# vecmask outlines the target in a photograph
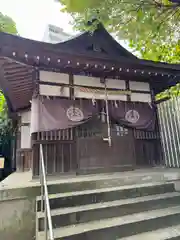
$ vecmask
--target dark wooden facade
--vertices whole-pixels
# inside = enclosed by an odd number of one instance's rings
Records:
[[[89,123],[75,129],[61,130],[59,131],[45,132],[33,135],[33,159],[32,157],[33,175],[36,176],[39,174],[39,143],[43,143],[45,163],[47,167],[46,169],[48,175],[68,174],[83,174],[103,172],[123,171],[143,167],[148,167],[158,165],[161,163],[161,149],[159,135],[158,131],[148,132],[125,128],[117,125],[111,126],[112,141],[112,145],[110,148],[107,142],[103,141],[103,137],[107,135],[107,132],[105,124],[100,128],[97,124],[92,127]]]
[[[98,28],[93,34],[85,33],[68,41],[57,44],[49,44],[22,38],[4,33],[0,33],[0,85],[6,97],[11,115],[16,118],[18,112],[29,109],[31,104],[32,96],[39,94],[39,84],[48,84],[39,80],[39,72],[42,70],[69,74],[69,78],[70,98],[73,99],[74,88],[73,81],[73,75],[82,75],[93,76],[101,78],[109,78],[122,79],[126,81],[126,90],[129,90],[128,82],[130,78],[133,81],[148,82],[150,85],[151,97],[153,102],[153,95],[175,84],[179,81],[180,66],[143,60],[136,57],[121,46],[108,34],[100,23]],[[95,124],[89,123],[76,128],[63,130],[37,133],[32,135],[32,148],[26,149],[17,148],[17,160],[16,165],[18,171],[26,171],[32,169],[34,176],[39,175],[39,143],[43,144],[46,167],[47,174],[52,175],[67,173],[72,174],[124,170],[142,166],[150,166],[160,164],[161,158],[161,151],[158,127],[152,132],[141,131],[130,128],[126,128],[111,123],[112,146],[110,148],[107,142],[103,141],[103,137],[107,137],[107,124],[102,122],[96,123]],[[130,97],[128,97],[127,101],[131,101]]]
[[[20,172],[30,171],[28,170],[32,169],[32,149],[23,149],[19,148],[18,150],[17,148],[16,155],[16,170]]]

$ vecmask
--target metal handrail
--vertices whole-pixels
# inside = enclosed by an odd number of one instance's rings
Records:
[[[50,207],[48,192],[47,181],[46,176],[45,165],[44,161],[43,148],[42,144],[40,144],[40,173],[41,191],[41,211],[45,210],[44,228],[45,234],[45,239],[47,240],[48,238],[47,236],[48,234],[47,222],[48,222],[49,230],[49,240],[54,240],[53,229],[52,225],[52,221]],[[44,203],[44,199],[45,201],[45,206]]]

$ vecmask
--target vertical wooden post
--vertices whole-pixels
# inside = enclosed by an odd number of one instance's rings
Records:
[[[77,154],[78,156],[78,149],[77,151],[78,146],[77,139],[77,133],[76,135],[77,128],[72,128],[71,131],[71,140],[73,141],[72,146],[73,144],[73,150],[74,148],[76,152],[75,153],[73,159],[70,159],[70,161],[74,161],[74,163],[71,162],[71,165],[76,166],[76,174],[77,176],[79,169],[78,158]],[[73,100],[75,99],[74,82],[74,76],[71,72],[69,75],[69,79],[70,93],[70,99]],[[62,167],[64,170],[64,163]],[[63,147],[62,145],[62,150],[64,150]],[[64,157],[63,160],[64,162]]]
[[[125,81],[126,87],[126,91],[130,91],[130,89],[129,80],[127,80]],[[131,101],[131,97],[128,93],[127,96],[127,101]]]
[[[74,99],[74,79],[73,74],[69,74],[69,79],[70,93],[70,99]]]
[[[155,111],[155,116],[156,120],[155,118],[156,124],[155,122],[156,127],[155,128],[156,134],[160,136],[160,127],[159,123],[160,124],[158,116],[158,109],[156,104],[154,91],[151,86],[150,90],[151,92],[151,97],[152,105]],[[159,152],[157,154],[158,159],[159,157],[158,161],[156,158],[155,161],[153,164],[155,163],[156,164],[160,164],[164,162],[162,161],[165,161],[163,154],[163,146],[161,138],[159,140],[158,137],[155,141],[154,148],[158,148],[157,147],[159,144],[158,150],[159,148]]]

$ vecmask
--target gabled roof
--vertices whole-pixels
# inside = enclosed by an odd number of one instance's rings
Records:
[[[33,87],[35,83],[34,73],[35,67],[49,70],[74,73],[87,72],[95,75],[108,76],[118,76],[124,79],[152,81],[153,78],[154,86],[158,93],[166,87],[174,83],[180,75],[180,65],[176,64],[170,64],[143,60],[138,58],[124,48],[117,42],[113,38],[105,29],[101,24],[93,33],[86,32],[67,41],[56,44],[45,43],[27,39],[21,37],[0,32],[0,71],[1,76],[0,81],[0,85],[11,103],[13,111],[15,111],[29,106],[33,91]],[[171,82],[173,78],[173,83]]]
[[[79,53],[80,54],[84,54],[88,57],[89,56],[106,58],[107,56],[113,60],[119,60],[120,57],[125,58],[134,59],[138,59],[133,54],[128,51],[117,42],[106,30],[103,26],[103,25],[99,24],[97,29],[92,33],[87,31],[76,36],[66,41],[62,42],[56,45],[60,48],[62,48],[68,52],[74,53],[75,54]]]
[[[134,60],[138,58],[128,51],[123,47],[107,32],[103,26],[101,26],[96,30],[95,30],[93,34],[89,32],[85,32],[66,41],[55,44],[48,43],[36,41],[9,34],[0,31],[0,42],[1,54],[6,56],[8,53],[8,49],[13,50],[21,57],[22,52],[36,56],[41,55],[49,54],[49,58],[50,56],[56,53],[61,59],[65,53],[67,57],[68,56],[83,56],[87,58],[110,60],[111,61],[119,61],[120,59],[125,60]],[[10,56],[12,56],[12,51]]]
[[[129,68],[142,70],[153,71],[162,73],[163,72],[175,72],[180,70],[180,65],[176,64],[169,64],[160,62],[156,62],[144,60],[138,58],[121,46],[105,29],[101,24],[98,29],[92,34],[88,32],[83,33],[69,40],[56,44],[54,44],[36,41],[5,33],[0,31],[0,56],[4,57],[8,57],[15,60],[28,65],[34,65],[34,61],[37,55],[40,59],[38,66],[45,66],[50,68],[61,67],[57,60],[62,59],[63,65],[69,61],[77,63],[77,62],[82,63],[96,64],[100,66],[108,65],[116,67]],[[47,60],[50,58],[50,62]],[[27,54],[28,58],[25,57]]]

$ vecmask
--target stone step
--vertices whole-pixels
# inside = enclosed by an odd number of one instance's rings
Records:
[[[65,177],[61,176],[59,179],[51,177],[48,178],[48,188],[49,194],[63,193],[68,192],[72,192],[84,190],[89,190],[114,187],[128,185],[146,183],[157,182],[161,182],[174,181],[180,178],[180,173],[176,170],[172,169],[168,169],[168,171],[163,168],[154,168],[152,169],[138,170],[126,172],[91,175],[81,176],[77,176]]]
[[[120,238],[117,240],[171,240],[180,239],[180,225],[176,225],[178,226],[173,226],[156,230],[155,231],[143,233],[131,236],[130,237]]]
[[[54,194],[49,195],[50,205],[51,209],[53,209],[65,207],[72,207],[85,205],[95,203],[105,202],[123,199],[150,195],[161,194],[175,191],[173,183],[148,183],[144,184],[141,184],[122,186],[108,188],[104,188],[92,190],[79,191],[75,192],[64,193]],[[37,197],[37,210],[40,211],[40,208],[41,196]]]
[[[154,195],[147,196],[114,201],[110,202],[106,202],[86,205],[82,206],[65,208],[55,209],[51,211],[53,227],[57,228],[61,226],[65,226],[80,223],[84,223],[89,221],[98,220],[106,218],[116,217],[146,211],[150,209],[153,210],[161,208],[164,208],[177,205],[180,203],[180,193],[174,192],[175,193],[170,193]],[[44,213],[40,212],[37,212],[38,223],[38,227],[39,231],[43,231],[44,227]]]
[[[74,225],[54,229],[54,234],[55,240],[91,240],[95,239],[112,240],[129,236],[131,236],[134,234],[139,234],[144,232],[156,230],[160,228],[165,228],[174,225],[178,225],[180,218],[180,206],[176,207],[172,207],[164,209],[155,210],[143,212],[135,214],[128,215],[121,217],[110,218],[91,222]],[[38,232],[38,240],[44,240],[44,232]]]

